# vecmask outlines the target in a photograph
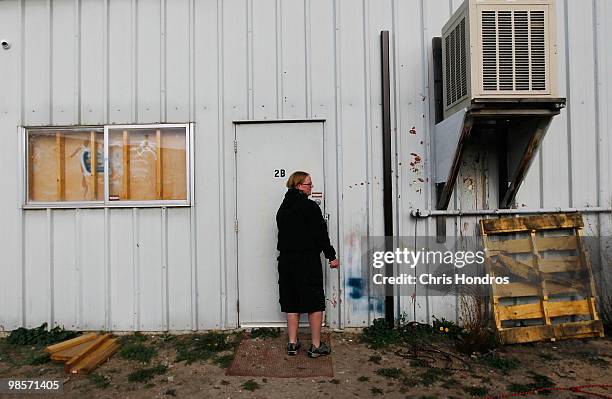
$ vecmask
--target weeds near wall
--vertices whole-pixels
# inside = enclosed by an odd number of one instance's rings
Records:
[[[608,294],[604,294],[602,293],[599,297],[600,317],[602,321],[604,327],[604,331],[606,335],[612,334],[612,296]]]
[[[475,352],[485,353],[495,349],[498,345],[497,339],[494,332],[490,327],[491,323],[487,297],[480,286],[475,286],[464,289],[458,297],[460,310],[460,318],[463,329],[462,333],[458,335],[456,346],[457,351],[467,354],[471,354]]]

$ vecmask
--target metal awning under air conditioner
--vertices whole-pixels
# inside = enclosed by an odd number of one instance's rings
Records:
[[[485,99],[477,98],[472,100],[470,106],[455,113],[435,126],[434,142],[436,158],[435,178],[438,195],[437,209],[447,209],[460,167],[463,152],[467,145],[476,145],[489,146],[495,143],[499,164],[499,208],[510,207],[549,126],[552,119],[565,105],[565,98]]]

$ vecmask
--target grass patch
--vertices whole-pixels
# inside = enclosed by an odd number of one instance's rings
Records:
[[[87,375],[87,379],[96,387],[102,389],[106,388],[111,385],[110,384],[110,377],[102,375],[96,373],[92,373],[92,374]]]
[[[361,341],[369,345],[371,348],[376,349],[385,347],[399,343],[400,337],[398,330],[389,325],[384,318],[380,318],[373,320],[373,325],[364,328],[360,337]]]
[[[381,368],[376,371],[376,375],[377,374],[386,378],[394,379],[398,379],[403,375],[403,371],[399,368]]]
[[[46,353],[33,352],[28,355],[24,360],[24,364],[33,366],[40,365],[44,364],[50,361],[50,354]]]
[[[486,356],[481,358],[482,363],[492,368],[494,368],[503,372],[508,372],[508,371],[517,369],[521,363],[517,359],[507,358],[503,358],[496,354],[492,354],[494,355]]]
[[[128,375],[128,381],[132,382],[147,383],[157,375],[161,375],[166,373],[168,368],[164,365],[160,365],[149,368],[140,369],[133,372]]]
[[[377,349],[399,344],[416,344],[424,342],[433,342],[451,338],[454,339],[462,333],[463,329],[453,322],[442,319],[439,320],[434,317],[434,325],[420,323],[408,321],[407,316],[403,314],[397,321],[396,326],[389,325],[384,318],[375,319],[372,325],[364,328],[360,337],[361,342],[367,343],[371,349]]]
[[[157,352],[156,348],[147,345],[141,342],[133,341],[122,346],[119,352],[119,356],[124,359],[128,360],[137,361],[143,363],[149,363],[153,357],[157,356]]]
[[[234,354],[232,352],[231,354],[221,355],[216,356],[213,358],[213,362],[222,368],[228,368],[234,358]]]
[[[538,354],[541,359],[549,361],[555,360],[559,360],[560,358],[550,353],[542,352]]]
[[[281,332],[280,328],[263,327],[261,328],[253,328],[251,331],[250,335],[252,339],[261,338],[261,339],[272,338],[276,338],[280,336]]]
[[[23,346],[28,345],[47,346],[59,342],[74,338],[82,334],[79,332],[71,331],[67,331],[62,327],[57,326],[47,332],[48,323],[43,323],[42,325],[36,328],[28,329],[22,327],[12,331],[6,339],[6,343],[12,345],[18,345]]]
[[[499,344],[494,332],[487,328],[481,328],[483,329],[466,330],[460,335],[458,337],[455,347],[459,352],[466,354],[471,354],[477,352],[482,353],[486,353],[494,349],[498,348]]]
[[[444,369],[430,368],[427,371],[420,375],[420,383],[425,386],[430,386],[440,381],[447,372]]]
[[[406,376],[402,378],[402,384],[407,387],[413,387],[419,384],[420,381],[417,379],[413,377]]]
[[[470,395],[479,397],[480,396],[484,396],[488,394],[488,389],[484,387],[464,387],[463,390]]]
[[[361,382],[365,382],[369,381],[369,377],[365,376],[361,376],[357,378],[357,381]]]
[[[381,395],[385,392],[383,390],[377,387],[371,387],[370,390],[373,396],[380,395]]]
[[[118,339],[120,345],[126,345],[134,343],[143,343],[147,341],[148,337],[140,332],[136,332],[132,334],[121,335]]]
[[[591,365],[605,369],[609,368],[610,363],[606,359],[599,357],[591,357],[586,359],[587,363],[591,364]]]
[[[410,366],[413,367],[427,367],[428,365],[428,364],[425,360],[421,359],[413,359],[412,361],[411,359]]]
[[[532,372],[530,377],[534,382],[526,384],[522,384],[514,383],[507,386],[508,390],[515,393],[526,392],[530,391],[539,390],[543,393],[546,393],[546,388],[550,388],[556,385],[550,378],[544,375],[539,374]]]
[[[380,365],[382,358],[380,355],[376,354],[375,355],[371,355],[368,360],[369,361],[375,364]]]
[[[248,391],[254,391],[261,388],[261,387],[255,380],[251,379],[242,384],[242,388]]]
[[[218,353],[230,350],[234,350],[240,341],[241,335],[235,333],[229,334],[213,331],[201,334],[192,334],[178,338],[174,342],[174,346],[177,352],[176,362],[184,361],[188,364],[198,361],[206,361],[212,358]]]

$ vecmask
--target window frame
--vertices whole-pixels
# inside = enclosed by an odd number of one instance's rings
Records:
[[[194,123],[156,123],[154,124],[128,124],[57,126],[24,126],[20,128],[21,132],[22,147],[21,151],[22,159],[22,180],[23,188],[21,192],[23,196],[21,203],[23,209],[37,209],[56,208],[60,209],[93,208],[108,208],[185,207],[191,206],[193,202],[194,165],[193,158],[193,139]],[[110,191],[108,169],[109,171],[109,130],[120,129],[156,129],[159,128],[185,128],[185,134],[186,200],[109,200]],[[103,132],[104,184],[104,193],[103,200],[81,201],[31,201],[29,195],[29,132],[36,131],[48,131],[50,130],[59,130],[63,132],[95,130]]]

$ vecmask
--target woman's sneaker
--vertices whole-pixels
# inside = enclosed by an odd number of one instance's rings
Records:
[[[291,356],[297,355],[298,351],[301,346],[299,339],[298,339],[297,343],[293,343],[289,342],[287,345],[287,354]]]
[[[311,358],[316,358],[322,356],[329,355],[331,352],[331,348],[326,343],[322,342],[321,342],[319,346],[317,347],[311,344],[309,349],[308,352],[308,356]]]

